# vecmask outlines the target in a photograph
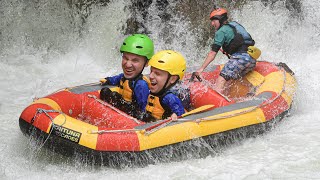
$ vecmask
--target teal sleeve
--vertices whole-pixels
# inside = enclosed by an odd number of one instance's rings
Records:
[[[224,31],[217,31],[215,34],[214,40],[214,44],[220,46],[220,47],[224,45],[223,44],[225,43],[225,36],[223,32]]]
[[[221,27],[215,34],[214,39],[214,43],[212,43],[218,46],[228,45],[234,37],[235,35],[232,28],[228,25],[225,25]]]

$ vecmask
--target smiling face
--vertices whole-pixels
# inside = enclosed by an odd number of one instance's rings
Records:
[[[125,78],[130,79],[134,78],[140,74],[143,70],[146,64],[146,57],[130,53],[124,52],[122,58],[122,67],[124,75]]]
[[[153,93],[159,93],[164,87],[167,80],[169,76],[169,73],[166,71],[161,70],[153,67],[151,67],[150,70],[150,74],[149,76],[151,84],[150,87],[150,91]],[[174,83],[175,83],[178,78],[177,76],[171,76],[167,85],[165,86],[167,87]]]

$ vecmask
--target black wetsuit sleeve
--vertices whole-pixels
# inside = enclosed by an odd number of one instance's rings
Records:
[[[218,52],[221,47],[222,46],[220,46],[216,44],[212,44],[211,46],[211,50],[215,52]]]

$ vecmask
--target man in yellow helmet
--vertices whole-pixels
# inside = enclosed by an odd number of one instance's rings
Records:
[[[178,83],[183,77],[186,69],[186,62],[184,58],[180,53],[170,50],[164,50],[157,53],[150,59],[149,64],[151,66],[149,78],[150,78],[150,94],[148,98],[148,102],[146,108],[146,113],[142,120],[146,122],[154,121],[160,119],[164,119],[169,117],[173,119],[177,119],[179,115],[180,116],[185,112],[184,107],[182,102],[174,92],[172,87]]]
[[[214,41],[211,47],[211,51],[210,51],[205,59],[203,64],[197,71],[193,73],[192,80],[195,76],[201,81],[200,75],[204,70],[215,58],[218,51],[222,48],[223,53],[228,56],[229,60],[221,71],[220,75],[217,79],[216,84],[216,90],[222,94],[227,80],[234,79],[238,79],[242,77],[249,72],[255,68],[256,64],[256,60],[260,55],[260,50],[253,46],[255,43],[250,34],[246,31],[244,27],[238,23],[234,21],[228,22],[227,10],[223,8],[219,8],[212,11],[210,15],[211,24],[215,29],[215,34]]]

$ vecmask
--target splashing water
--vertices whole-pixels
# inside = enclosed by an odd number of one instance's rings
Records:
[[[0,1],[1,22],[0,33],[0,94],[1,98],[0,107],[1,117],[0,176],[8,179],[27,178],[95,178],[122,179],[126,178],[147,179],[306,179],[320,179],[320,152],[318,115],[320,111],[318,104],[320,99],[318,95],[320,79],[318,75],[320,68],[319,58],[320,54],[320,11],[320,2],[316,0],[301,0],[302,10],[298,17],[291,15],[289,10],[285,8],[284,1],[277,1],[271,6],[265,6],[259,1],[250,2],[238,10],[230,11],[232,19],[237,21],[244,25],[256,41],[257,45],[262,51],[261,60],[276,62],[284,62],[295,72],[298,83],[298,89],[292,113],[274,130],[264,135],[231,146],[218,155],[209,156],[203,159],[190,159],[184,161],[152,165],[142,168],[135,168],[118,170],[105,167],[92,167],[83,160],[70,161],[59,155],[46,151],[39,151],[38,155],[33,154],[36,150],[20,132],[18,122],[19,115],[26,106],[31,103],[33,98],[43,96],[63,87],[95,82],[102,77],[115,74],[121,71],[119,48],[124,37],[122,32],[126,19],[130,16],[130,12],[125,8],[130,4],[126,1],[111,1],[108,6],[102,7],[93,5],[85,24],[81,24],[80,16],[67,3],[45,2]],[[168,49],[172,48],[184,54],[190,66],[201,64],[209,48],[210,39],[199,39],[199,34],[193,34],[190,30],[190,21],[181,15],[175,15],[174,11],[166,11],[173,16],[168,22],[162,22],[155,10],[155,5],[150,5],[149,10],[150,14],[146,23],[157,50]],[[217,60],[213,62],[217,64],[226,62],[225,56],[219,55]],[[208,47],[200,47],[198,41],[207,43]],[[175,4],[171,1],[168,8],[172,8]]]

